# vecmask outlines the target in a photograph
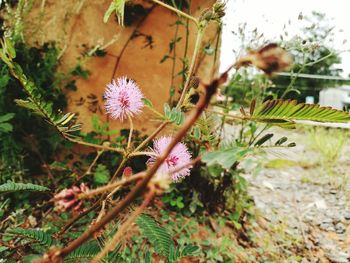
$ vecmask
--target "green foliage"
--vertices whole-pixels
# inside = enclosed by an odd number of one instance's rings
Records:
[[[68,261],[77,262],[77,260],[88,259],[90,259],[97,255],[100,251],[101,249],[98,243],[96,242],[89,242],[85,244],[84,244],[78,248],[68,255],[65,259],[65,261]]]
[[[12,229],[8,229],[6,233],[6,234],[11,235],[22,238],[26,240],[35,241],[46,247],[50,247],[54,245],[56,246],[60,244],[59,243],[53,239],[52,240],[51,235],[50,235],[41,230],[37,229],[28,229],[18,228],[14,228]]]
[[[206,163],[209,166],[216,164],[222,165],[221,166],[225,169],[230,169],[234,164],[243,159],[249,151],[251,150],[237,147],[232,147],[230,148],[224,149],[222,150],[205,153],[202,158],[202,161]]]
[[[98,164],[96,169],[94,173],[94,180],[96,184],[106,184],[109,180],[110,179],[110,175],[108,170],[106,166],[101,164]]]
[[[252,109],[250,119],[260,122],[264,122],[273,125],[280,126],[284,128],[295,128],[295,124],[294,120],[307,120],[319,122],[350,122],[350,115],[349,113],[330,108],[331,107],[321,107],[316,104],[306,104],[302,103],[298,104],[296,100],[282,100],[270,100],[265,102],[259,107],[256,110]]]
[[[6,113],[8,114],[0,115],[0,134],[3,133],[8,133],[12,131],[13,130],[13,126],[9,123],[7,122],[12,119],[16,115],[13,113]]]
[[[151,217],[148,215],[142,214],[136,221],[136,222],[139,227],[141,232],[149,241],[155,248],[156,253],[167,258],[169,257],[171,248],[169,247],[174,247],[174,243],[170,235],[164,228],[160,227],[158,223]]]
[[[185,207],[183,200],[183,196],[179,195],[176,195],[175,191],[173,191],[169,193],[169,194],[162,197],[162,202],[176,208],[181,209]]]
[[[166,260],[166,262],[177,262],[181,257],[192,256],[197,254],[199,250],[198,246],[191,245],[187,245],[181,248],[175,246],[174,242],[171,237],[167,230],[159,225],[150,215],[142,214],[136,221],[136,223],[140,229],[141,232],[155,248],[155,251],[158,255],[163,256]]]
[[[0,185],[0,193],[19,192],[19,191],[34,192],[45,192],[50,191],[50,189],[46,187],[29,183],[21,183],[7,182],[7,183]]]
[[[170,121],[174,123],[179,126],[182,124],[183,124],[185,117],[184,113],[179,109],[175,108],[177,107],[170,108],[169,104],[165,103],[167,104],[164,104],[164,110],[165,118]]]
[[[0,50],[0,57],[6,64],[9,68],[11,75],[19,81],[29,97],[27,100],[16,100],[18,105],[26,108],[32,110],[36,114],[42,117],[52,125],[64,136],[74,136],[70,133],[80,130],[80,124],[71,124],[72,119],[76,115],[73,113],[68,113],[62,116],[55,113],[53,109],[53,104],[45,100],[40,91],[36,86],[34,82],[27,78],[27,77],[23,72],[21,66],[12,60],[16,57],[16,54],[13,45],[9,39],[6,39],[2,44],[2,50]]]

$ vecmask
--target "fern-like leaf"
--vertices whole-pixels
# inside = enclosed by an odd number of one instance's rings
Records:
[[[65,261],[70,261],[77,262],[77,260],[86,259],[90,259],[97,255],[100,251],[101,249],[98,243],[96,242],[90,242],[82,245],[71,253],[65,258]]]
[[[20,237],[24,239],[32,241],[36,241],[42,245],[46,247],[50,247],[54,245],[58,247],[59,244],[56,240],[52,239],[50,235],[41,230],[37,229],[28,229],[18,228],[15,228],[7,230],[6,234],[12,235],[18,237]]]
[[[144,214],[142,214],[136,221],[136,223],[140,229],[141,233],[145,236],[154,247],[156,253],[167,258],[169,257],[171,250],[175,250],[174,248],[175,246],[170,234],[154,220],[151,216]]]
[[[319,122],[350,122],[350,114],[346,112],[334,109],[330,107],[322,107],[316,104],[308,104],[300,103],[298,104],[296,100],[286,100],[279,99],[275,100],[269,100],[265,102],[259,107],[255,110],[251,106],[251,113],[250,117],[245,117],[255,121],[268,123],[272,125],[280,126],[286,128],[295,128],[295,120],[307,120]]]
[[[23,183],[7,182],[7,183],[0,185],[0,193],[5,193],[22,191],[39,192],[46,192],[50,190],[49,188],[42,186],[29,183]]]

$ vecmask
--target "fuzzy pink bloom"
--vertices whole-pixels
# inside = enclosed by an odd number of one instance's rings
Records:
[[[178,143],[174,148],[166,159],[164,163],[160,166],[157,172],[160,173],[168,173],[177,169],[187,164],[191,161],[191,154],[188,150],[187,146],[182,143]],[[154,153],[147,162],[149,165],[153,165],[159,156],[162,155],[170,143],[172,139],[171,137],[167,137],[165,136],[154,140],[152,152]],[[190,175],[190,169],[192,166],[187,167],[182,169],[172,174],[173,181],[177,181],[189,175]]]
[[[78,187],[79,186],[74,186],[68,189],[64,189],[54,196],[55,205],[58,210],[61,211],[66,211],[70,209],[75,210],[73,211],[78,211],[82,208],[83,202],[77,198],[77,195],[87,191],[89,190],[87,186],[83,183]]]
[[[105,108],[107,113],[110,114],[113,119],[120,119],[122,122],[128,115],[132,116],[136,115],[140,113],[143,106],[142,98],[144,97],[138,86],[134,81],[129,79],[126,77],[122,77],[115,80],[117,81],[113,80],[112,83],[108,84],[104,95],[105,101]]]

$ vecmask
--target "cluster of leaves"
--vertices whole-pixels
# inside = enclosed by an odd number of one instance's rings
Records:
[[[27,172],[36,174],[40,174],[42,161],[51,162],[53,154],[61,141],[59,135],[38,118],[29,111],[20,107],[15,104],[15,100],[19,100],[19,103],[23,102],[28,105],[24,100],[27,96],[19,82],[11,76],[9,67],[2,61],[0,61],[0,115],[2,119],[1,125],[0,160],[1,181],[3,182],[9,179],[15,179],[16,175],[20,176]],[[28,47],[22,43],[17,43],[14,48],[16,55],[15,61],[20,64],[24,74],[28,76],[35,85],[43,100],[52,102],[52,110],[64,109],[66,105],[66,100],[60,89],[55,76],[55,72],[58,64],[57,56],[58,52],[53,44],[46,44],[40,48]]]

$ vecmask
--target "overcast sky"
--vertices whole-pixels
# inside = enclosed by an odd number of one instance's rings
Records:
[[[299,14],[310,15],[312,11],[325,13],[327,18],[332,19],[331,23],[335,26],[334,32],[335,34],[335,46],[336,50],[350,50],[350,1],[344,0],[227,0],[227,8],[224,20],[223,44],[221,54],[221,70],[223,70],[231,64],[235,56],[232,50],[240,51],[240,44],[237,38],[232,33],[232,31],[237,32],[240,24],[245,23],[247,24],[245,31],[248,33],[256,28],[259,33],[263,33],[265,38],[274,41],[278,41],[280,36],[284,30],[285,25],[290,37],[294,35],[301,35],[299,30],[306,22],[298,19]],[[339,67],[344,70],[344,76],[350,74],[350,52],[341,53],[342,63]],[[348,42],[343,44],[344,38]]]

